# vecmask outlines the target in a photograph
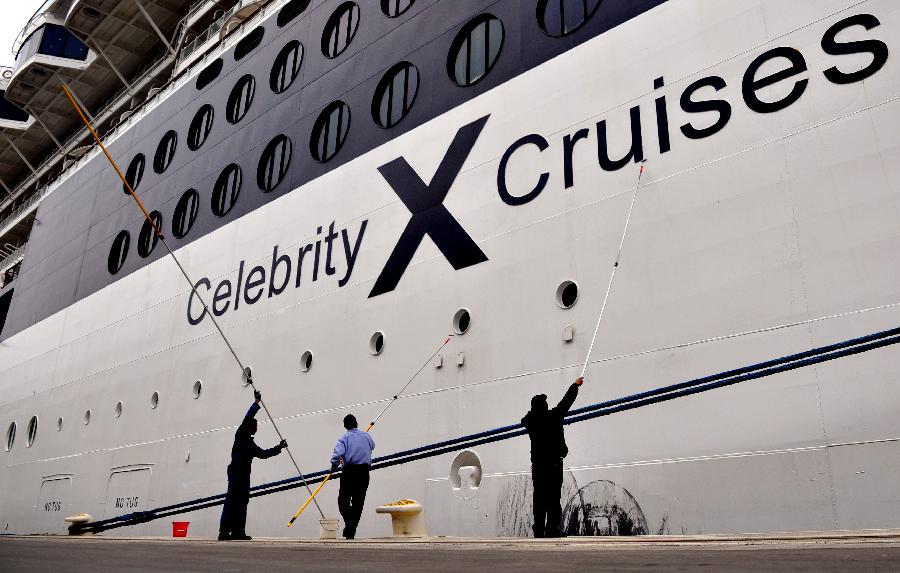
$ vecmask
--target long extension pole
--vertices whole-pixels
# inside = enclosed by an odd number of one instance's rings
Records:
[[[411,376],[403,387],[396,393],[382,410],[369,424],[365,430],[367,433],[371,431],[377,422],[398,399],[406,389],[428,364],[450,341],[455,336],[451,333],[436,350],[428,357],[417,371]],[[332,470],[324,479],[315,490],[311,492],[309,497],[301,506],[288,522],[287,527],[291,527],[308,506],[311,501],[315,501],[315,498],[324,486],[331,478],[334,472]]]
[[[188,283],[192,291],[204,308],[204,313],[208,315],[232,355],[255,392],[257,390],[250,375],[250,371],[245,367],[228,338],[219,324],[211,313],[205,301],[196,288],[194,283],[168,244],[166,239],[127,179],[113,158],[67,87],[62,84],[62,89],[83,122],[134,200],[169,254]],[[264,401],[259,400],[280,440],[285,440]],[[295,468],[308,491],[312,492],[305,478],[289,448],[285,448]],[[323,519],[324,514],[316,501],[315,503]]]
[[[619,264],[622,252],[638,192],[640,188],[641,180],[644,170],[644,165],[641,164],[635,189],[630,204],[616,257],[603,301],[588,352],[582,369],[581,376],[583,378],[585,374],[587,365],[589,361],[604,314]]]

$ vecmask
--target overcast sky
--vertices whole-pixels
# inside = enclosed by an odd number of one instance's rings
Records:
[[[3,5],[2,14],[0,18],[0,66],[12,66],[14,62],[14,57],[11,52],[12,44],[25,25],[32,14],[43,4],[44,0],[1,0]]]

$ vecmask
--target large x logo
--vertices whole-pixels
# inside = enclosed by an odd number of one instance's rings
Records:
[[[454,268],[458,270],[489,260],[485,254],[444,206],[443,202],[489,117],[488,115],[459,129],[430,183],[426,185],[405,159],[401,157],[379,167],[379,171],[413,215],[372,289],[369,298],[394,290],[409,264],[426,233]]]

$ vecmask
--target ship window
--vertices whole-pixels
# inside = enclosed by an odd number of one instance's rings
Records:
[[[88,47],[70,32],[62,26],[51,24],[46,24],[44,29],[39,50],[40,54],[78,60],[82,61],[86,59],[88,54]]]
[[[302,62],[303,56],[303,46],[298,41],[294,40],[285,45],[276,58],[273,64],[270,75],[270,87],[273,92],[277,94],[281,94],[291,86],[298,76]]]
[[[189,128],[188,139],[188,147],[193,151],[197,151],[206,141],[211,131],[214,119],[214,110],[212,106],[208,104],[204,104],[197,112],[194,117]]]
[[[174,158],[177,147],[178,135],[174,130],[170,130],[164,134],[158,146],[154,158],[154,171],[159,174],[165,173]]]
[[[213,82],[221,73],[224,64],[222,59],[218,58],[199,73],[196,82],[196,89],[201,90]]]
[[[222,172],[215,183],[212,198],[211,208],[214,214],[220,217],[227,215],[234,206],[240,193],[242,182],[242,173],[240,167],[235,164],[229,164]]]
[[[91,411],[89,408],[87,411],[86,409],[83,419],[83,423],[85,426],[89,425],[89,424],[91,420]]]
[[[303,372],[307,372],[311,369],[313,362],[313,355],[311,351],[307,350],[301,355],[300,362],[300,367]]]
[[[62,430],[64,422],[63,417],[59,417],[57,421],[56,427],[58,432]]]
[[[159,236],[154,229],[149,220],[145,220],[139,233],[137,248],[138,255],[144,258],[150,255],[155,248],[159,240]],[[158,230],[162,231],[162,215],[157,211],[152,211],[150,217]]]
[[[345,2],[339,6],[327,21],[323,34],[321,44],[322,53],[329,58],[335,58],[345,50],[354,37],[359,25],[359,8],[355,2]]]
[[[264,192],[271,192],[283,181],[288,173],[292,155],[292,141],[284,135],[277,135],[265,148],[260,159],[257,172],[257,185]]]
[[[469,330],[471,323],[470,312],[466,309],[460,309],[455,314],[453,318],[453,327],[456,334],[464,334]]]
[[[9,452],[13,447],[16,435],[17,425],[15,422],[11,422],[7,429],[5,451]]]
[[[401,62],[389,69],[379,83],[376,89],[372,105],[373,118],[379,127],[388,128],[394,126],[407,115],[416,97],[419,83],[418,70],[410,62]]]
[[[557,302],[560,307],[566,309],[571,308],[577,302],[578,292],[577,284],[572,281],[565,281],[558,286],[556,293]]]
[[[383,351],[384,345],[384,334],[379,331],[374,333],[370,339],[369,350],[372,355],[379,355]]]
[[[350,118],[350,109],[343,101],[335,101],[330,104],[321,112],[314,125],[310,144],[310,148],[313,158],[317,161],[324,163],[330,160],[338,152],[345,140],[349,130]]]
[[[199,208],[199,193],[194,189],[187,189],[183,194],[177,203],[172,224],[172,230],[173,234],[176,238],[180,239],[187,235],[191,229],[196,219]]]
[[[194,399],[198,399],[202,392],[202,380],[198,380],[193,384],[192,391],[192,395]]]
[[[280,10],[276,20],[278,27],[283,27],[289,23],[302,13],[307,8],[310,3],[310,0],[291,0]]]
[[[114,411],[115,416],[116,418],[120,418],[123,412],[123,403],[124,402],[120,401],[116,404]]]
[[[487,74],[496,62],[501,50],[504,38],[504,30],[501,21],[493,15],[483,14],[472,19],[465,25],[452,42],[447,64],[449,76],[459,86],[469,86],[475,84]]]
[[[108,258],[108,271],[112,274],[116,274],[122,267],[127,257],[130,241],[130,236],[127,230],[121,230],[113,241]]]
[[[602,0],[538,0],[537,5],[537,15],[538,24],[545,33],[554,37],[561,37],[570,34],[586,23],[593,15]]]
[[[226,114],[227,121],[232,124],[237,124],[246,116],[254,99],[256,86],[255,79],[252,75],[247,74],[240,78],[231,92],[227,103]]]
[[[155,409],[158,407],[159,403],[159,394],[158,392],[154,392],[152,393],[150,401],[151,409]]]
[[[241,60],[254,50],[261,42],[265,34],[265,30],[262,26],[258,26],[238,42],[235,47],[234,56],[235,60]]]
[[[401,15],[407,11],[411,7],[415,0],[381,0],[381,10],[388,17],[393,18]]]
[[[142,179],[145,166],[145,159],[144,155],[139,153],[131,161],[127,169],[125,177],[132,190],[136,191]],[[127,185],[123,184],[123,190],[126,195],[131,195]]]
[[[29,114],[23,111],[13,104],[7,101],[5,97],[5,90],[0,90],[0,119],[4,119],[9,121],[22,122],[27,122],[29,118]]]

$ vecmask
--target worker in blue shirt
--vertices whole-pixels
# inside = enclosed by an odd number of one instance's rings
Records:
[[[342,466],[338,499],[338,507],[344,522],[343,536],[347,539],[353,539],[362,513],[368,485],[372,451],[376,445],[370,434],[359,430],[356,418],[351,413],[343,419],[344,428],[348,431],[337,441],[331,460],[332,473]]]
[[[227,468],[228,480],[228,487],[221,517],[218,540],[250,540],[245,531],[247,508],[249,500],[251,467],[253,458],[265,459],[277,455],[288,445],[285,439],[271,449],[262,449],[253,441],[253,436],[257,431],[257,421],[254,417],[260,408],[261,396],[260,392],[254,391],[255,400],[237,429],[231,455],[231,462]]]

